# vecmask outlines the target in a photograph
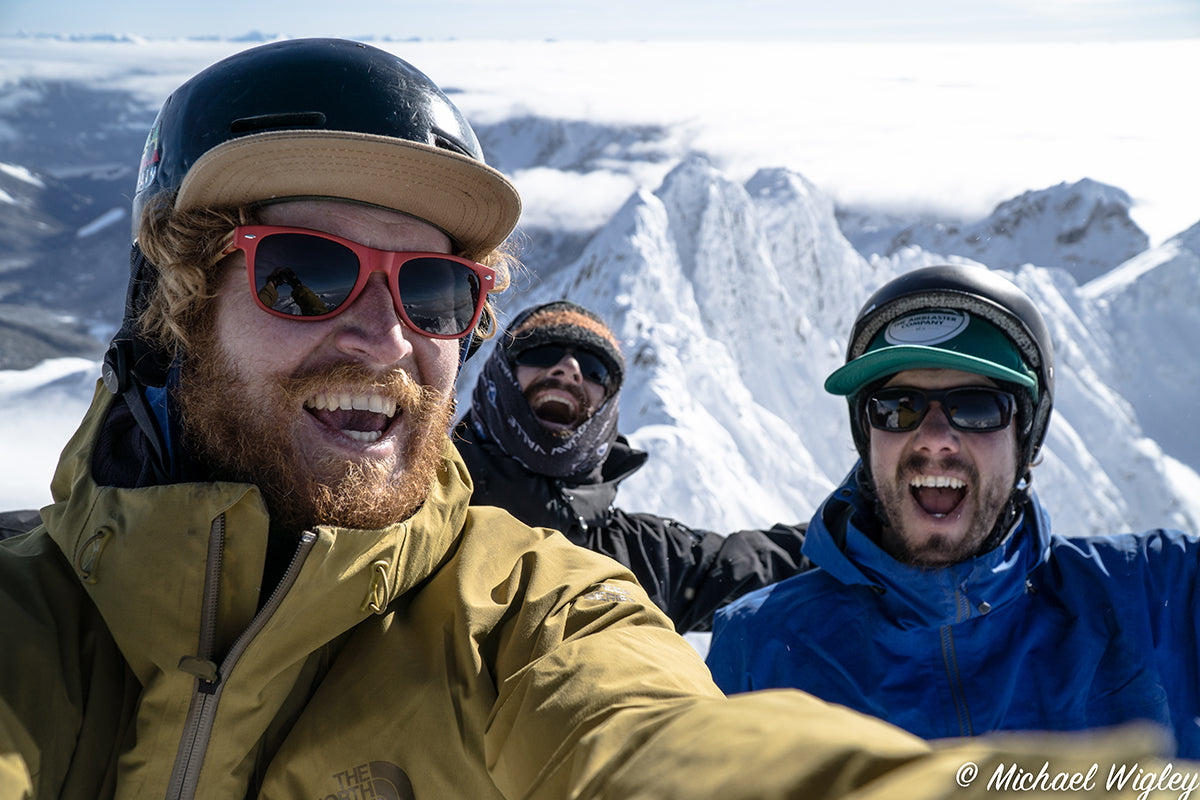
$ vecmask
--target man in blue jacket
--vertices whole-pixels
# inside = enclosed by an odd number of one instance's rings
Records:
[[[888,283],[866,302],[851,333],[846,364],[826,379],[826,390],[847,397],[859,464],[810,521],[803,551],[818,568],[746,596],[717,614],[708,663],[718,683],[727,693],[791,686],[892,722],[926,738],[976,735],[996,730],[1079,730],[1149,719],[1172,731],[1181,755],[1200,756],[1200,676],[1197,629],[1200,540],[1177,531],[1097,537],[1051,535],[1048,517],[1030,487],[1031,469],[1045,436],[1053,398],[1053,351],[1045,321],[1030,299],[1014,285],[984,268],[942,266],[915,270]]]

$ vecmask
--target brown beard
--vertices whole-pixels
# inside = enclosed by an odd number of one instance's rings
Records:
[[[262,392],[250,392],[246,381],[210,334],[197,342],[182,374],[177,396],[183,423],[184,445],[211,479],[255,484],[260,489],[271,518],[271,531],[292,534],[320,525],[374,530],[409,518],[425,501],[441,467],[443,442],[453,414],[452,399],[431,387],[418,385],[404,369],[380,374],[352,362],[281,377]],[[397,399],[397,415],[405,414],[408,433],[398,458],[349,460],[335,455],[301,451],[291,429],[305,400],[326,389],[347,390],[348,386]]]
[[[897,465],[893,479],[890,483],[883,485],[876,479],[877,513],[886,531],[892,532],[885,539],[884,549],[900,562],[919,567],[934,567],[963,562],[981,554],[984,543],[990,541],[995,527],[1001,519],[1011,490],[1006,492],[998,485],[982,485],[978,469],[965,459],[951,458],[937,460],[914,454]],[[919,550],[909,545],[910,538],[898,523],[900,517],[898,510],[908,489],[907,475],[924,471],[936,463],[941,470],[955,468],[964,475],[975,496],[968,500],[974,504],[965,540],[952,542],[937,538],[924,543]]]

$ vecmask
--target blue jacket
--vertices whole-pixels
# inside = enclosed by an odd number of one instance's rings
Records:
[[[857,523],[869,514],[852,474],[810,521],[803,551],[818,568],[746,595],[717,614],[707,662],[719,686],[728,693],[792,686],[883,719],[925,738],[977,735],[996,730],[1079,730],[1141,719],[1159,722],[1175,735],[1179,756],[1200,757],[1200,591],[1200,539],[1177,531],[1071,538],[1050,534],[1049,519],[1034,496],[1025,504],[1013,534],[999,547],[971,561],[938,570],[902,565],[882,551]]]

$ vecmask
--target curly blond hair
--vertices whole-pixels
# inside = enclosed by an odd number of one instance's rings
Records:
[[[173,358],[189,353],[196,333],[208,324],[220,270],[216,267],[222,260],[235,226],[255,223],[253,207],[203,209],[187,211],[175,210],[173,197],[162,197],[145,209],[139,229],[138,244],[156,273],[147,306],[139,321],[140,332]],[[476,338],[483,340],[493,337],[498,329],[494,297],[509,287],[514,275],[522,268],[513,247],[507,242],[479,261],[495,270],[496,278],[475,331]]]

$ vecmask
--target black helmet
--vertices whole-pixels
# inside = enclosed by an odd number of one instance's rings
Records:
[[[871,295],[858,314],[850,336],[845,365],[828,377],[825,386],[829,392],[848,396],[851,427],[859,454],[867,463],[868,435],[861,410],[867,390],[889,375],[907,369],[923,367],[951,367],[987,375],[1014,386],[1021,404],[1019,479],[1037,455],[1043,443],[1053,403],[1054,379],[1054,354],[1048,328],[1040,311],[1016,285],[985,267],[946,265],[917,269],[893,279]],[[920,341],[907,340],[897,328],[917,318],[927,334],[931,325],[938,329],[938,336]],[[963,349],[957,341],[970,341],[972,345]],[[983,359],[971,352],[987,352]]]
[[[132,207],[133,239],[130,280],[123,323],[105,355],[102,379],[111,392],[123,394],[156,448],[160,442],[138,387],[164,386],[170,358],[138,336],[138,324],[157,275],[136,242],[144,210],[155,200],[173,197],[176,210],[241,206],[290,198],[331,198],[352,200],[409,214],[444,231],[466,257],[480,259],[500,245],[515,227],[522,207],[516,189],[502,174],[486,165],[476,136],[462,114],[429,78],[402,59],[375,47],[340,39],[302,39],[281,41],[245,50],[210,66],[179,87],[165,101],[148,135]]]
[[[133,205],[133,231],[135,240],[143,210],[152,198],[177,191],[176,207],[182,210],[210,206],[232,206],[290,197],[328,197],[350,199],[408,213],[443,230],[469,257],[480,258],[503,242],[515,225],[521,209],[516,190],[503,175],[486,165],[476,135],[458,109],[426,75],[389,52],[357,42],[335,39],[298,39],[272,43],[237,53],[200,72],[168,96],[148,136]]]

